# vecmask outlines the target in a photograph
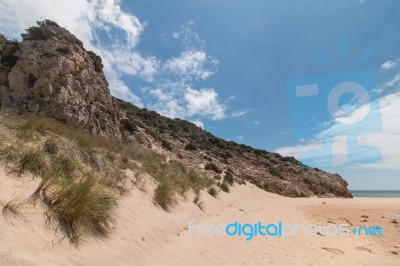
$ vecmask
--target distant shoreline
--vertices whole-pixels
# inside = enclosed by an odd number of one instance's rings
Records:
[[[400,190],[351,190],[351,192],[353,195],[353,197],[363,197],[382,198],[400,198]]]

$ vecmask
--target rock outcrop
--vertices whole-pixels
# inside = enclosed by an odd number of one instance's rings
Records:
[[[95,134],[112,137],[120,137],[119,122],[119,113],[109,90],[107,81],[102,71],[101,59],[93,53],[85,50],[81,41],[65,29],[50,21],[46,21],[27,30],[27,34],[22,35],[23,40],[19,43],[6,40],[2,35],[0,39],[0,105],[14,109],[20,114],[34,113],[47,115],[83,128]]]

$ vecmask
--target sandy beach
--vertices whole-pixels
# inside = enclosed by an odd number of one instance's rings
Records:
[[[0,265],[399,265],[400,261],[400,228],[398,223],[400,216],[400,199],[378,198],[332,199],[318,198],[287,198],[266,192],[250,184],[242,185],[235,184],[230,193],[220,192],[216,199],[203,190],[200,197],[202,210],[192,200],[192,195],[179,199],[177,205],[168,213],[152,203],[152,183],[149,181],[139,188],[134,187],[128,196],[124,197],[120,202],[114,231],[105,239],[88,239],[73,247],[52,224],[46,224],[43,207],[26,203],[21,207],[20,214],[15,216],[0,215]],[[310,236],[299,235],[287,237],[257,236],[247,242],[244,236],[221,236],[189,233],[188,226],[190,220],[195,220],[193,224],[228,224],[237,221],[241,223],[274,222],[312,224],[341,224],[346,223],[352,226],[381,226],[385,236],[360,236],[356,235],[342,236],[337,235],[333,236],[320,235]],[[1,203],[13,198],[26,199],[33,191],[37,185],[38,180],[28,175],[17,177],[9,175],[2,167],[0,183],[3,192],[0,196]]]

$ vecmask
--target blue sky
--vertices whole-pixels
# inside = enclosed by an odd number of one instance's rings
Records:
[[[11,38],[17,37],[21,31],[40,19],[49,18],[66,27],[84,41],[85,46],[101,55],[105,63],[105,71],[113,95],[171,117],[180,117],[196,123],[217,136],[256,147],[302,158],[311,165],[342,174],[353,189],[400,189],[400,134],[400,114],[396,108],[400,102],[399,92],[400,72],[400,5],[399,1],[355,0],[321,1],[274,1],[252,0],[247,1],[183,0],[158,1],[154,0],[119,1],[115,0],[80,1],[18,0],[0,0],[0,31]],[[339,105],[350,111],[342,116],[332,117],[327,110],[327,95],[333,86],[321,85],[322,93],[301,105],[293,96],[287,82],[324,82],[331,77],[336,82],[354,80],[368,89],[371,110],[376,111],[378,115],[364,119],[364,123],[353,123],[354,127],[345,127],[342,119],[356,120],[365,105],[350,101],[351,95],[344,95]],[[361,149],[352,153],[353,140],[348,143],[343,136],[356,136],[356,142],[375,147],[378,152],[379,162],[370,161],[374,149]],[[333,68],[316,59],[316,53],[322,53],[337,67]],[[351,65],[366,51],[370,51],[370,57],[356,67]],[[327,149],[305,155],[304,151],[320,149],[326,145]],[[369,70],[367,76],[351,74]],[[297,116],[301,119],[299,124],[291,120]],[[338,73],[350,73],[343,76]]]

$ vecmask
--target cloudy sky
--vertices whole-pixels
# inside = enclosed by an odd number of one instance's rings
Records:
[[[102,56],[106,75],[113,95],[170,117],[179,117],[190,121],[220,137],[302,159],[306,164],[342,174],[349,182],[351,189],[400,189],[400,5],[399,1],[355,0],[321,1],[313,0],[292,1],[280,0],[219,1],[211,0],[170,0],[166,1],[146,0],[57,0],[0,0],[0,32],[10,38],[20,38],[20,33],[37,21],[48,18],[67,28],[84,42],[86,48]]]

